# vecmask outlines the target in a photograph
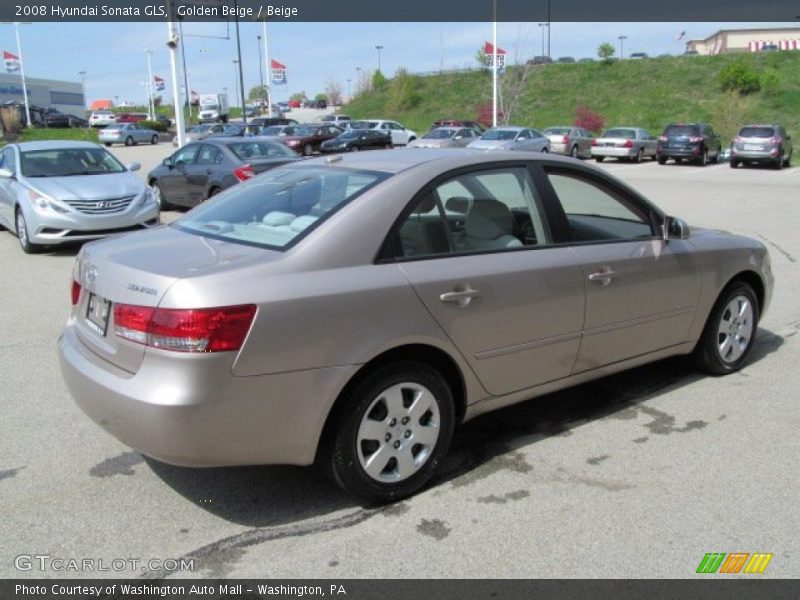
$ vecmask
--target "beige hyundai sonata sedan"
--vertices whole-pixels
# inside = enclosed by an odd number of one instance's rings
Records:
[[[664,357],[692,353],[700,368],[718,376],[742,368],[753,345],[759,319],[769,304],[773,283],[768,252],[758,241],[719,231],[695,229],[664,213],[631,188],[593,166],[570,159],[534,154],[434,150],[375,152],[315,159],[281,167],[233,187],[167,226],[84,245],[76,261],[72,291],[72,311],[59,343],[63,379],[82,410],[120,441],[156,459],[181,466],[322,463],[343,488],[366,501],[387,502],[410,495],[426,484],[447,452],[456,426],[479,414]]]

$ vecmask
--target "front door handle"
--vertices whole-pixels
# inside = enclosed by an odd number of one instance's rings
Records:
[[[602,271],[591,273],[588,277],[589,280],[595,282],[600,282],[604,286],[609,285],[612,279],[614,279],[617,275],[617,273],[609,269],[607,269]]]
[[[447,292],[440,295],[440,300],[445,303],[455,304],[460,307],[463,307],[468,305],[472,299],[480,295],[479,290],[468,288],[464,290]]]

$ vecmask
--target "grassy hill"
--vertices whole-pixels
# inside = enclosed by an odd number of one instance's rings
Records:
[[[781,122],[793,133],[800,135],[800,52],[785,52],[733,54],[714,56],[668,56],[642,60],[548,65],[533,67],[517,111],[511,115],[511,123],[539,128],[574,122],[577,106],[584,105],[603,116],[607,126],[626,125],[646,127],[656,136],[670,121],[691,121],[710,122],[728,139],[743,122]],[[475,70],[426,76],[408,75],[402,86],[392,79],[383,90],[361,93],[342,110],[355,118],[392,118],[419,132],[425,132],[434,120],[440,118],[476,119],[478,104],[492,103],[491,72]],[[739,61],[747,65],[762,76],[762,90],[747,96],[722,91],[719,81],[720,70],[730,63]]]

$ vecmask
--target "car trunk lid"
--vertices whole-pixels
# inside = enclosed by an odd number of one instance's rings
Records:
[[[199,276],[274,258],[280,253],[186,233],[170,226],[104,240],[84,246],[75,267],[74,278],[81,286],[81,293],[72,313],[78,337],[96,355],[128,373],[136,373],[145,355],[145,345],[123,339],[115,334],[114,307],[120,304],[157,308],[171,287],[180,279]],[[186,308],[201,308],[200,304],[189,299]]]

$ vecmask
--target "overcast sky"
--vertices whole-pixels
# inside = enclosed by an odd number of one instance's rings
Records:
[[[288,85],[273,87],[273,100],[286,100],[291,92],[304,91],[311,96],[324,90],[327,79],[338,81],[346,95],[349,78],[354,88],[358,66],[365,71],[377,69],[378,55],[375,45],[384,45],[381,55],[381,70],[388,76],[402,66],[413,72],[437,71],[443,62],[445,69],[475,67],[475,53],[492,36],[492,23],[271,23],[268,32],[271,58],[288,65]],[[144,103],[146,95],[143,84],[147,77],[146,49],[153,49],[153,73],[168,80],[166,94],[171,94],[169,56],[166,46],[167,28],[165,23],[39,23],[20,26],[26,76],[79,81],[78,71],[86,71],[87,99],[114,98]],[[625,34],[624,53],[643,51],[651,55],[683,53],[685,39],[705,37],[722,28],[797,26],[796,23],[551,23],[551,56],[596,57],[598,44],[611,41],[619,51],[619,36]],[[218,92],[225,88],[234,96],[236,47],[233,24],[219,23],[189,23],[184,27],[187,70],[191,89],[200,93]],[[499,23],[498,46],[508,51],[510,60],[523,61],[542,52],[542,30],[537,23]],[[259,84],[259,24],[242,22],[240,31],[246,89]],[[1,48],[17,54],[13,26],[0,27]],[[682,42],[675,39],[684,29],[687,34]]]

